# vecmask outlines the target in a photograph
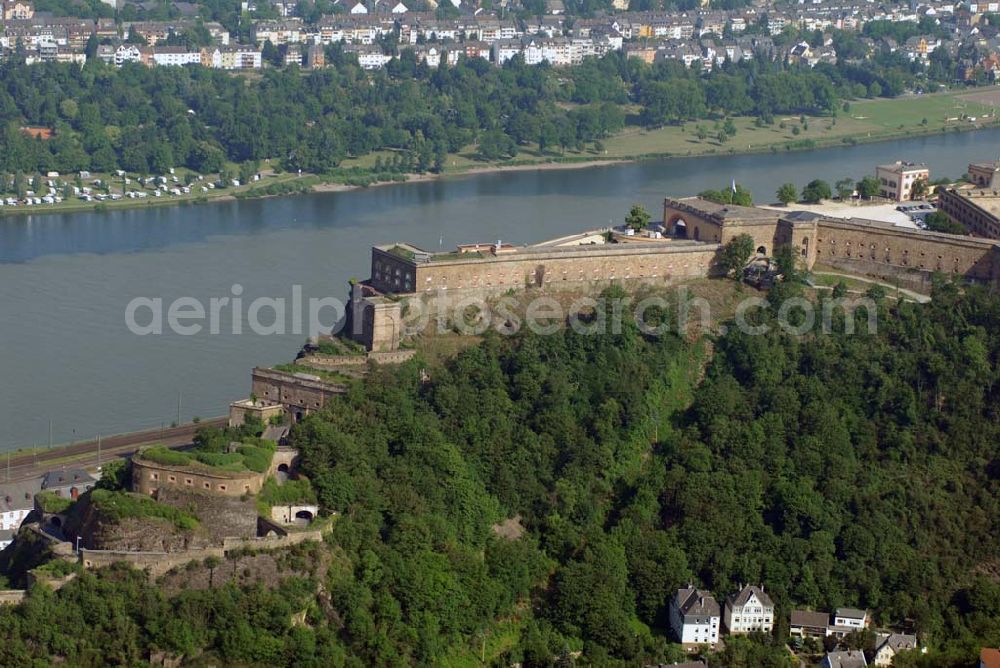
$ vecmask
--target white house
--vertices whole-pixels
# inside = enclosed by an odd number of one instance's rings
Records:
[[[12,483],[8,483],[0,487],[0,549],[6,547],[11,541],[24,520],[34,507],[34,496],[41,488],[40,478],[27,481]]]
[[[121,44],[115,52],[113,60],[115,65],[120,67],[126,62],[142,62],[142,54],[139,48],[133,44],[131,45]]]
[[[724,617],[725,625],[730,634],[743,634],[758,631],[768,633],[773,629],[774,613],[774,603],[761,587],[746,585],[737,594],[727,597]]]
[[[703,644],[714,645],[718,642],[720,622],[720,606],[710,593],[689,585],[687,588],[678,590],[670,602],[669,617],[671,627],[681,644]]]
[[[893,633],[889,634],[879,634],[876,640],[876,648],[871,665],[878,666],[891,666],[895,657],[898,653],[917,649],[916,637],[912,635]]]
[[[153,47],[152,60],[157,66],[181,66],[201,63],[201,51],[188,51],[183,47]]]
[[[838,608],[834,615],[833,626],[832,633],[839,635],[844,635],[851,632],[863,629],[867,626],[868,622],[867,611],[850,608]]]

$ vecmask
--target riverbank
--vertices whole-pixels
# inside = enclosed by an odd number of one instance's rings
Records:
[[[260,181],[236,187],[178,196],[87,203],[78,201],[28,207],[0,208],[0,215],[10,216],[104,211],[204,204],[242,199],[261,199],[319,192],[341,192],[404,183],[418,183],[453,177],[509,172],[584,169],[639,161],[806,151],[1000,127],[995,105],[1000,102],[1000,87],[963,92],[848,102],[837,117],[782,117],[765,126],[752,117],[731,118],[736,132],[723,139],[712,121],[697,121],[653,129],[630,127],[591,148],[557,154],[539,151],[536,145],[520,147],[519,157],[504,161],[484,162],[477,159],[475,146],[449,156],[441,173],[403,174],[368,182],[379,175],[368,174],[377,155],[345,161],[339,175],[270,173]],[[921,156],[886,156],[886,160],[902,157],[919,160]]]

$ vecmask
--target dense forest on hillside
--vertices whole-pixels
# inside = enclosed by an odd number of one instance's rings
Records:
[[[272,158],[276,167],[318,173],[333,171],[344,159],[386,149],[395,152],[392,164],[379,164],[380,169],[414,171],[440,170],[445,155],[475,146],[474,152],[488,160],[514,157],[520,146],[531,142],[547,153],[579,148],[620,131],[626,121],[652,126],[704,118],[753,115],[763,124],[773,123],[775,114],[837,114],[845,98],[898,94],[922,80],[920,66],[890,55],[860,67],[849,65],[787,66],[762,60],[724,65],[706,74],[673,61],[649,65],[616,53],[567,69],[527,65],[517,58],[500,69],[480,59],[463,60],[456,66],[431,70],[406,50],[382,72],[363,72],[351,58],[332,49],[333,67],[318,71],[272,70],[247,77],[199,67],[147,68],[133,63],[119,69],[93,61],[83,67],[52,63],[27,66],[13,59],[0,66],[0,174],[125,170],[138,174],[165,173],[170,167],[185,167],[205,173],[219,172],[225,162],[252,163]],[[56,136],[47,140],[33,138],[19,129],[26,126],[53,128]],[[638,105],[640,114],[627,118],[628,105]]]
[[[422,362],[377,371],[323,413],[310,417],[292,433],[323,507],[340,512],[325,549],[336,561],[322,584],[296,578],[275,593],[227,585],[170,599],[126,570],[86,574],[54,595],[37,589],[19,608],[0,607],[0,665],[21,665],[59,655],[73,665],[134,664],[154,650],[188,654],[206,651],[225,664],[388,666],[446,664],[487,651],[498,665],[563,666],[580,650],[579,665],[629,665],[679,657],[665,630],[666,603],[674,588],[694,581],[722,598],[742,582],[762,582],[778,606],[775,638],[732,639],[714,665],[785,666],[790,657],[782,646],[791,607],[868,607],[879,624],[911,623],[931,652],[905,659],[904,665],[968,666],[981,644],[1000,645],[1000,373],[1000,298],[983,290],[940,284],[930,305],[881,302],[877,333],[859,332],[791,336],[776,327],[761,337],[732,332],[718,338],[703,379],[695,388],[703,345],[671,336],[650,339],[629,325],[620,333],[489,336],[422,379]],[[308,624],[291,625],[292,614],[306,609]],[[759,321],[773,325],[773,314],[764,312]]]

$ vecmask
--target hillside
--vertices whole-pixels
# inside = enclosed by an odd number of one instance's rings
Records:
[[[1000,451],[1000,333],[1000,298],[983,290],[939,284],[929,304],[881,302],[877,332],[845,334],[840,321],[831,333],[785,334],[765,312],[758,323],[772,326],[765,336],[742,335],[736,327],[716,339],[700,386],[704,341],[645,337],[628,322],[620,333],[489,336],[422,376],[423,360],[375,372],[292,432],[321,505],[340,514],[324,549],[336,555],[337,567],[290,577],[274,591],[226,584],[172,596],[122,570],[85,574],[55,594],[36,592],[19,608],[0,608],[0,666],[59,656],[71,664],[135,664],[160,651],[227,665],[257,664],[334,666],[465,665],[561,665],[580,651],[576,665],[632,665],[681,658],[666,629],[666,606],[671,590],[693,581],[722,598],[746,582],[762,583],[778,607],[775,638],[731,639],[712,665],[789,666],[784,640],[790,608],[854,606],[870,609],[878,625],[911,624],[930,652],[904,658],[905,665],[972,666],[979,645],[1000,645]]]

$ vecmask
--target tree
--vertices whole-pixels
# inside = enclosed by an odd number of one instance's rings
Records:
[[[832,194],[831,189],[828,183],[822,180],[817,179],[808,183],[802,191],[802,198],[804,202],[812,204],[818,203],[822,200],[832,198]]]
[[[860,196],[866,199],[871,199],[879,195],[880,189],[880,184],[877,178],[873,176],[865,176],[862,180],[857,183],[857,191]]]
[[[646,227],[650,220],[650,216],[643,206],[634,203],[625,219],[625,225],[630,229],[638,231]]]
[[[723,247],[720,257],[719,263],[721,268],[725,271],[726,275],[738,277],[740,271],[745,267],[747,262],[754,253],[754,240],[749,234],[741,234],[728,241]]]
[[[776,198],[786,206],[798,200],[798,192],[794,184],[789,182],[784,184],[779,187],[776,193]]]
[[[853,197],[855,190],[855,185],[854,180],[848,177],[836,181],[835,188],[839,198],[843,201],[849,200]]]
[[[948,215],[941,211],[935,211],[924,217],[924,223],[927,229],[931,231],[960,235],[964,235],[968,232],[962,224],[952,220]]]
[[[928,192],[928,183],[926,179],[917,179],[912,184],[910,193],[912,199],[920,199],[926,196]]]
[[[797,256],[794,249],[791,245],[785,244],[778,247],[775,251],[773,257],[779,273],[783,276],[786,283],[794,282],[798,280],[798,268]]]

